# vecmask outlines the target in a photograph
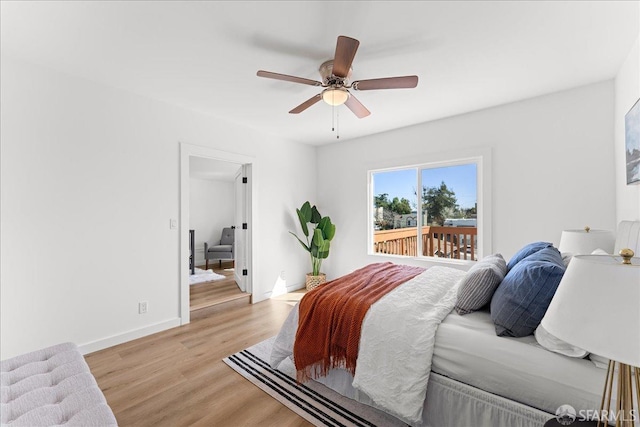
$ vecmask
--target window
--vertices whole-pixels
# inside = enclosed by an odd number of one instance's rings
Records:
[[[488,204],[487,191],[482,188],[482,156],[475,158],[434,163],[391,169],[374,170],[369,172],[370,184],[370,205],[372,214],[370,220],[370,253],[414,257],[430,257],[474,261],[480,258],[483,251],[479,244],[484,230],[479,225],[483,215],[481,199]]]

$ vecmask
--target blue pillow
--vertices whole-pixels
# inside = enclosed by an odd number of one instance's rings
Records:
[[[561,255],[555,247],[547,247],[527,257],[518,263],[507,274],[493,295],[490,306],[492,319],[498,336],[504,336],[521,337],[531,335],[540,323],[553,297],[565,271]]]
[[[541,241],[528,244],[519,250],[509,261],[507,265],[507,273],[519,262],[531,255],[538,252],[543,249],[553,246],[552,243],[544,242]]]

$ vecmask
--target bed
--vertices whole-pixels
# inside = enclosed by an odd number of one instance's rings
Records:
[[[582,410],[595,410],[599,408],[606,371],[601,361],[589,355],[575,355],[571,357],[551,351],[540,344],[537,331],[523,336],[497,336],[496,321],[486,304],[480,309],[459,314],[458,286],[468,274],[446,267],[431,267],[390,292],[372,305],[363,322],[356,371],[337,365],[312,380],[323,384],[345,396],[389,413],[408,425],[417,426],[495,426],[528,427],[541,426],[555,415],[561,404]],[[276,338],[271,358],[273,368],[293,357],[298,329],[299,306],[295,306]],[[438,287],[435,298],[420,300],[417,317],[410,313],[410,309],[400,303],[400,320],[391,320],[379,306],[389,302],[388,307],[398,306],[398,294],[404,292],[415,297],[417,290]],[[614,251],[629,247],[640,253],[640,222],[624,221],[619,224]],[[406,365],[414,365],[417,360],[425,372],[406,371]],[[438,315],[423,316],[424,312],[441,311]],[[400,325],[403,333],[392,333]],[[373,329],[377,330],[377,337],[370,338]],[[497,311],[491,301],[494,315]],[[558,251],[546,248],[549,253]]]

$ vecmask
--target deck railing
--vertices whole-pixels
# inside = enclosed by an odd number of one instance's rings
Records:
[[[469,260],[476,260],[477,244],[477,227],[472,227],[423,226],[421,231],[422,245],[422,255]],[[388,254],[410,256],[418,256],[417,233],[414,227],[389,230],[379,230],[374,232],[374,252]]]

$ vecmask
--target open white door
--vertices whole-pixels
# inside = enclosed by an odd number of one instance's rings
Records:
[[[243,179],[245,176],[245,166],[242,166],[236,175],[234,184],[235,188],[235,219],[234,217],[235,232],[234,243],[235,241],[234,256],[234,277],[237,284],[241,291],[246,292],[246,284],[245,280],[246,276],[243,275],[243,270],[246,269],[246,229],[243,229],[243,224],[246,224],[246,190],[247,184],[243,183]]]

